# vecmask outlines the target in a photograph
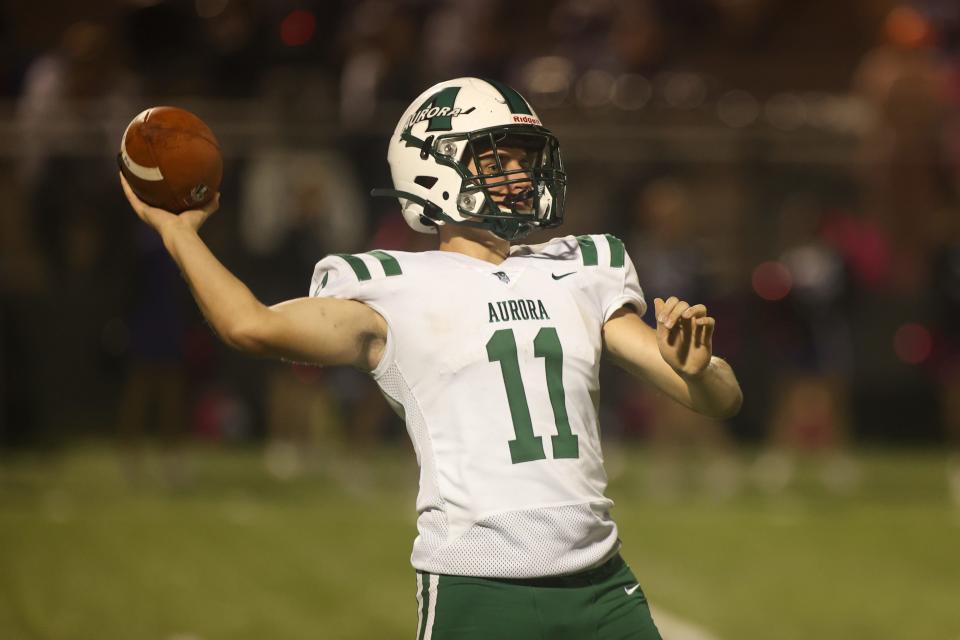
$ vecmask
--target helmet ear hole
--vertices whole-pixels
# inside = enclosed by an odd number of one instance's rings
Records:
[[[431,189],[437,182],[439,178],[432,176],[427,176],[421,175],[415,177],[414,182],[419,185],[427,189]]]

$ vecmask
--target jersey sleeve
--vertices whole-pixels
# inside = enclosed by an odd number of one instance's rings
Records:
[[[624,258],[624,263],[619,291],[612,291],[613,295],[605,305],[603,315],[604,321],[608,320],[620,307],[627,305],[634,307],[639,315],[643,316],[647,308],[647,304],[632,261],[625,251]]]
[[[396,280],[392,277],[402,275],[402,269],[397,257],[384,251],[375,250],[360,254],[331,254],[322,259],[315,267],[309,289],[309,297],[326,297],[357,300],[364,302],[373,303],[390,291]]]
[[[582,269],[591,274],[604,323],[619,309],[624,306],[633,306],[641,316],[645,313],[647,306],[633,263],[622,241],[611,234],[578,236],[576,239],[579,246]]]
[[[340,255],[329,255],[320,260],[315,266],[309,289],[309,297],[327,297],[343,299],[358,299],[361,295],[361,280],[352,268],[345,257]],[[348,257],[357,259],[354,255]]]
[[[402,279],[394,276],[401,276],[403,272],[400,261],[393,255],[384,251],[375,250],[360,254],[332,254],[319,261],[315,266],[309,289],[309,296],[354,300],[365,304],[380,314],[387,324],[387,342],[381,361],[371,374],[375,379],[387,370],[396,357],[396,341],[393,336],[393,311],[397,308],[398,293]]]

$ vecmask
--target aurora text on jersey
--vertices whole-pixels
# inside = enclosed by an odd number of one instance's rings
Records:
[[[520,299],[522,300],[509,300],[494,302],[488,302],[488,312],[489,322],[504,322],[512,320],[542,320],[550,318],[544,305],[541,300]]]

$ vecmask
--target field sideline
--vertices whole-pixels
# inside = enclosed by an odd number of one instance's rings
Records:
[[[0,458],[0,639],[121,638],[173,640],[343,638],[412,638],[416,622],[413,573],[408,563],[415,527],[413,509],[417,471],[407,447],[362,460],[339,461],[332,471],[280,482],[266,473],[261,450],[195,450],[190,454],[191,484],[171,491],[158,478],[156,458],[145,480],[134,487],[123,480],[117,455],[107,446],[89,445],[50,455],[19,454]],[[612,496],[627,558],[654,605],[706,629],[723,640],[863,639],[960,640],[960,510],[947,498],[945,454],[869,452],[858,456],[861,483],[850,495],[833,495],[816,482],[814,464],[801,465],[796,485],[774,497],[749,488],[723,501],[686,489],[669,500],[652,498],[647,488],[649,453],[611,447]]]

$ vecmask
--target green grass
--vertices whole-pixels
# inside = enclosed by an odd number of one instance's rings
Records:
[[[408,449],[383,453],[358,468],[355,461],[339,463],[337,476],[363,478],[346,484],[321,473],[282,483],[267,475],[260,451],[193,451],[194,480],[187,489],[171,490],[154,478],[134,487],[123,481],[117,456],[107,447],[84,447],[53,456],[18,455],[0,461],[0,639],[108,638],[181,639],[410,638],[416,624],[414,575],[408,563],[415,526],[413,511],[416,471]],[[610,486],[627,558],[653,603],[703,626],[725,639],[864,639],[957,640],[960,634],[960,510],[947,500],[943,455],[871,453],[861,456],[862,485],[849,496],[832,495],[815,481],[815,467],[802,465],[795,487],[773,497],[749,489],[724,502],[687,490],[668,501],[652,499],[645,486],[649,455],[628,449],[617,454],[618,474]]]

